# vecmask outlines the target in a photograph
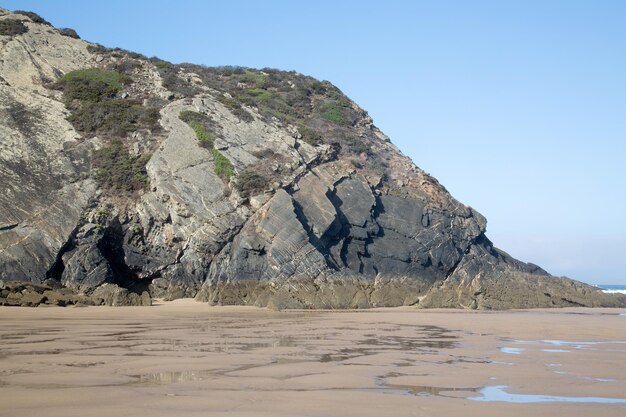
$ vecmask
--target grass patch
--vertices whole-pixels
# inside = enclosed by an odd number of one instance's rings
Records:
[[[27,32],[28,29],[21,20],[15,19],[4,19],[0,21],[0,35],[11,36],[19,35]]]
[[[200,146],[209,149],[213,148],[215,139],[215,134],[206,128],[205,124],[206,116],[196,112],[186,110],[179,113],[179,118],[190,126],[194,131],[198,140]]]
[[[230,178],[234,173],[233,167],[229,160],[214,147],[214,144],[216,136],[209,128],[212,122],[209,117],[197,112],[186,110],[179,113],[179,118],[190,126],[194,131],[200,146],[211,150],[214,160],[214,170],[217,175],[224,179]]]
[[[254,88],[247,91],[248,93],[258,100],[263,101],[267,101],[271,100],[273,96],[272,92],[262,89],[258,88]]]
[[[267,75],[259,72],[245,71],[240,78],[244,83],[253,84],[255,88],[263,88],[266,86],[268,79]]]
[[[215,172],[217,175],[224,179],[227,179],[234,175],[234,170],[232,165],[228,159],[215,148],[212,148],[211,151],[214,158]]]
[[[145,166],[151,155],[135,156],[131,156],[120,140],[116,140],[104,147],[94,152],[93,164],[96,169],[96,173],[95,177],[101,187],[123,192],[132,193],[149,187],[149,178]]]
[[[215,136],[212,132],[207,131],[202,124],[196,122],[189,125],[193,128],[195,133],[201,147],[207,148],[211,148],[214,146]]]
[[[320,116],[324,119],[338,124],[346,124],[346,119],[343,106],[336,102],[331,102],[323,105],[321,108]]]

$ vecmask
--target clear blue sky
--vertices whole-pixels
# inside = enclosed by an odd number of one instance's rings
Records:
[[[376,123],[416,164],[439,179],[456,198],[488,217],[488,236],[499,247],[522,260],[537,263],[553,274],[566,275],[591,283],[626,283],[626,16],[626,1],[336,1],[116,1],[24,1],[2,1],[3,8],[33,10],[59,27],[73,27],[84,39],[112,47],[116,46],[175,62],[291,69],[333,82],[370,113]]]

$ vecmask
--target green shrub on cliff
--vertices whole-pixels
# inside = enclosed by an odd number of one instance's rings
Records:
[[[75,30],[71,28],[59,28],[59,32],[61,35],[76,39],[80,39],[80,37],[76,31],[77,30]]]
[[[13,36],[25,33],[29,30],[23,22],[17,19],[4,19],[0,21],[0,35]]]
[[[33,22],[43,24],[48,26],[52,26],[52,24],[36,13],[35,12],[19,10],[17,10],[13,11],[14,14],[18,14],[29,17]]]
[[[258,88],[254,88],[247,91],[247,92],[258,100],[263,101],[267,101],[271,100],[273,96],[272,92],[262,89]]]
[[[102,187],[119,191],[131,193],[142,189],[146,189],[149,185],[149,180],[145,166],[151,155],[131,156],[120,140],[114,140],[109,144],[94,152],[93,162],[96,173],[95,177]]]
[[[337,102],[331,102],[325,104],[321,107],[321,111],[320,115],[323,119],[339,124],[346,124],[346,118],[344,112],[344,107]]]
[[[99,101],[105,98],[112,97],[126,85],[130,84],[133,81],[128,77],[116,71],[109,70],[98,68],[88,68],[90,69],[77,70],[69,72],[62,76],[57,82],[55,86],[63,91],[66,101],[70,100]]]
[[[131,78],[117,71],[99,68],[89,68],[69,72],[61,77],[51,86],[62,91],[66,106],[73,112],[68,119],[79,132],[112,136],[123,136],[130,132],[143,128],[154,131],[160,128],[158,123],[159,117],[158,109],[145,106],[139,101],[116,97],[119,91],[132,82]]]
[[[259,72],[251,71],[245,71],[241,77],[241,81],[254,85],[254,87],[259,88],[264,88],[267,83],[267,75]]]
[[[86,102],[76,108],[68,119],[78,131],[86,133],[100,133],[112,136],[123,136],[128,133],[135,131],[143,127],[155,130],[158,126],[159,113],[156,109],[144,107],[139,103],[126,100],[116,99],[112,99],[99,102]]]
[[[242,197],[247,197],[256,193],[262,192],[268,187],[269,181],[263,176],[253,171],[246,170],[238,174],[236,181],[235,187],[239,192]]]

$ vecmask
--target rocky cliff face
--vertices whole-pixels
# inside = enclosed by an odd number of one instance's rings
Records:
[[[2,11],[0,17],[0,180],[0,279],[59,285],[87,295],[117,286],[132,294],[171,299],[187,296],[215,304],[248,304],[281,308],[360,308],[405,305],[429,307],[504,308],[580,305],[599,306],[620,305],[624,300],[602,294],[591,286],[563,278],[554,278],[535,265],[522,263],[493,247],[485,235],[486,221],[479,213],[455,200],[437,181],[411,163],[374,125],[367,114],[328,82],[321,82],[294,72],[174,65],[121,50],[111,50],[76,39],[75,33],[58,30],[30,16]]]

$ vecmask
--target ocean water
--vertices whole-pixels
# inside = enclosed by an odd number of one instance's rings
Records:
[[[606,285],[600,284],[596,286],[602,289],[603,292],[608,293],[617,293],[626,294],[626,285],[617,285],[611,284],[613,285]]]

